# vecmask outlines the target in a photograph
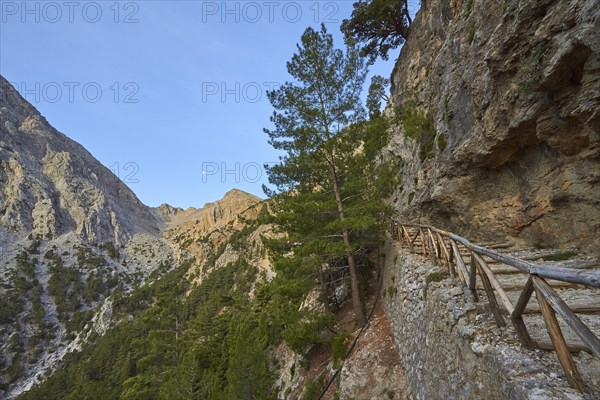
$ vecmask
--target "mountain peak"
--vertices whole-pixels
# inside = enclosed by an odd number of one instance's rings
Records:
[[[0,180],[6,188],[15,188],[0,193],[0,209],[6,210],[0,217],[0,226],[19,233],[23,237],[30,233],[46,238],[53,238],[69,232],[74,232],[81,237],[96,243],[111,241],[121,245],[138,232],[156,236],[160,229],[161,222],[149,208],[145,206],[127,186],[97,160],[82,146],[55,129],[48,122],[4,77],[0,76]]]
[[[261,198],[252,194],[236,188],[234,188],[225,193],[225,194],[222,199],[222,200],[231,199],[246,198],[258,201],[259,201],[263,200]]]

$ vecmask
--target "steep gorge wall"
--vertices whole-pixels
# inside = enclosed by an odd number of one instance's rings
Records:
[[[510,236],[512,241],[531,246],[578,246],[590,251],[600,248],[600,39],[600,3],[596,0],[508,0],[504,1],[460,0],[425,1],[412,26],[411,36],[403,48],[393,74],[391,108],[413,100],[419,109],[427,113],[435,129],[434,154],[422,161],[419,156],[416,141],[406,138],[401,127],[395,133],[388,149],[403,161],[403,182],[394,203],[403,219],[430,223],[465,235],[492,240]]]

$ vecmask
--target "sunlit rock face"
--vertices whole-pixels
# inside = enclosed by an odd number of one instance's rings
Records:
[[[437,2],[425,2],[413,24],[411,36],[403,48],[393,74],[391,107],[411,101],[427,113],[435,131],[435,139],[427,144],[434,149],[429,156],[420,158],[415,140],[406,138],[402,127],[398,127],[388,150],[403,161],[403,183],[394,202],[404,219],[428,222],[474,237],[488,234],[485,239],[510,237],[512,241],[543,247],[576,245],[591,251],[600,247],[600,60],[600,3],[593,0],[551,1],[545,0],[495,2],[444,0]]]
[[[138,232],[158,236],[162,221],[150,208],[143,205],[129,188],[81,146],[53,128],[35,108],[21,97],[5,79],[0,76],[0,225],[4,228],[18,233],[38,235],[47,239],[69,232],[75,232],[86,240],[97,242],[111,241],[120,245]]]

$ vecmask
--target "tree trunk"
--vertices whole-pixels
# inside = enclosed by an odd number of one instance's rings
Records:
[[[360,294],[358,280],[358,275],[354,255],[351,249],[351,246],[348,229],[343,225],[345,218],[345,212],[338,185],[337,173],[334,166],[330,164],[330,168],[333,180],[333,190],[338,210],[339,218],[342,223],[342,233],[343,239],[346,249],[346,255],[350,271],[351,283],[351,292],[354,312],[356,321],[359,327],[363,327],[366,322],[364,313],[362,307],[362,303],[360,298]]]
[[[319,265],[318,269],[319,279],[321,287],[321,295],[325,310],[326,314],[331,312],[331,308],[329,302],[329,293],[327,288],[327,284],[325,280],[323,270],[323,266]]]

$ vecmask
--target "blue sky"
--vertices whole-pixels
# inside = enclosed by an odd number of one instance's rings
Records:
[[[261,185],[268,180],[260,165],[277,160],[277,154],[268,144],[262,128],[268,126],[272,110],[264,90],[290,79],[284,66],[294,52],[301,35],[307,26],[317,27],[324,22],[340,47],[343,43],[338,25],[351,14],[353,1],[72,1],[1,1],[0,5],[0,71],[56,128],[81,144],[122,179],[145,204],[152,206],[167,203],[181,207],[198,206],[221,197],[228,190],[235,187],[263,197]],[[399,51],[394,50],[388,62],[378,61],[369,74],[389,75]]]

